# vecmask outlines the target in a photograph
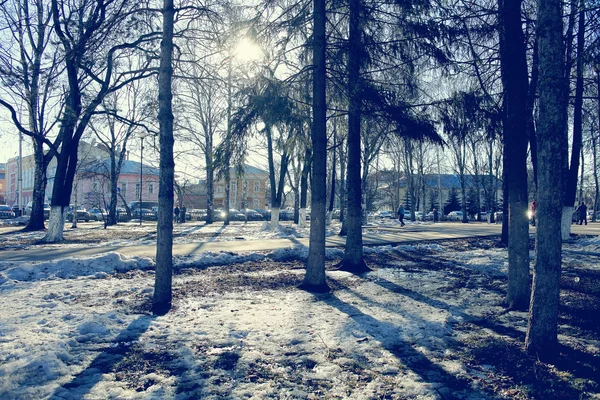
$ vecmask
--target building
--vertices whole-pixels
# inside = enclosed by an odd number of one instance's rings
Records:
[[[103,146],[80,141],[78,153],[78,170],[76,174],[71,201],[87,208],[103,208],[110,198],[109,169],[110,163],[109,154]],[[118,182],[120,197],[128,203],[139,200],[140,189],[144,200],[157,201],[158,197],[158,169],[146,165],[142,166],[142,182],[140,186],[140,163],[125,159]],[[23,156],[22,185],[23,207],[32,201],[35,170],[35,161],[33,155]],[[6,203],[12,205],[18,202],[18,156],[8,160],[6,164]],[[47,167],[47,174],[48,180],[45,195],[45,202],[51,202],[54,179],[56,172],[56,159],[54,158]]]
[[[230,169],[231,178],[230,187],[230,207],[238,209],[248,208],[259,209],[263,209],[267,208],[268,200],[268,186],[269,176],[268,172],[252,166],[245,164],[240,175],[234,168]],[[182,202],[188,210],[196,208],[203,209],[207,209],[207,198],[206,181],[201,181],[196,185],[188,185],[182,189],[183,195]],[[222,179],[214,182],[214,208],[224,207],[225,203],[225,183]]]
[[[0,204],[6,204],[6,164],[2,163],[0,163]]]
[[[117,207],[122,207],[124,201],[127,205],[134,201],[140,201],[140,191],[141,191],[142,201],[147,201],[158,202],[158,191],[159,169],[134,161],[124,160],[117,183],[119,199],[117,203]],[[110,180],[109,176],[110,164],[110,158],[88,164],[78,176],[76,190],[74,186],[72,202],[75,202],[75,196],[77,196],[77,203],[87,208],[105,208],[110,199]]]
[[[13,157],[6,162],[5,169],[5,189],[1,191],[5,193],[5,203],[11,205],[17,204],[19,199],[18,186],[18,169],[19,157]],[[28,202],[32,202],[35,172],[35,160],[33,155],[30,155],[22,157],[22,198],[23,204],[20,206],[24,207]]]

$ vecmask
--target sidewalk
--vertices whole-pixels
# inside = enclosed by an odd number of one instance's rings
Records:
[[[482,237],[499,235],[501,231],[501,225],[473,224],[437,224],[424,226],[419,230],[406,230],[398,228],[389,228],[384,230],[389,233],[370,233],[367,229],[363,233],[363,244],[367,246],[392,245],[421,241],[453,239],[472,237]],[[0,257],[1,261],[51,261],[63,258],[89,257],[95,255],[114,252],[129,256],[156,257],[156,245],[136,245],[134,246],[110,246],[81,248],[35,249],[8,251],[0,251]],[[279,248],[292,247],[298,245],[308,246],[309,238],[299,238],[297,239],[241,240],[231,241],[186,243],[173,245],[173,254],[180,256],[194,255],[203,252],[219,252],[223,251],[238,252],[269,251]],[[326,237],[326,247],[343,247],[345,243],[345,237],[337,236]]]

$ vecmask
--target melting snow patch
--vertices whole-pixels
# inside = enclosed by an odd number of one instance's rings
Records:
[[[24,263],[18,266],[6,268],[4,271],[8,278],[18,281],[34,281],[58,279],[73,279],[78,277],[87,276],[103,277],[102,273],[108,274],[116,272],[126,272],[135,269],[148,269],[154,266],[154,262],[150,258],[132,257],[125,256],[114,252],[99,256],[88,258],[79,258],[75,259],[71,258],[51,262],[35,263]]]

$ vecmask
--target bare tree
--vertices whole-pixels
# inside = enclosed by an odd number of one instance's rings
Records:
[[[47,180],[47,167],[54,156],[57,143],[49,141],[49,136],[57,123],[62,106],[60,102],[62,93],[56,82],[61,72],[59,66],[60,55],[51,44],[52,30],[52,14],[47,2],[40,0],[21,0],[8,3],[0,8],[0,30],[8,31],[13,40],[0,45],[0,79],[3,91],[0,97],[0,105],[4,106],[11,114],[12,121],[19,132],[32,139],[35,164],[32,210],[26,230],[45,230],[43,209]],[[25,112],[20,112],[20,104],[24,104]],[[25,119],[19,118],[23,114]],[[16,43],[15,47],[10,42]]]
[[[528,327],[525,341],[527,350],[542,360],[553,360],[558,354],[558,336],[557,338],[561,267],[562,257],[561,253],[562,241],[560,229],[564,190],[563,168],[566,162],[567,150],[564,145],[567,119],[564,94],[563,29],[561,1],[556,0],[538,0],[538,8],[539,78],[539,116],[537,133],[538,155],[538,184],[536,253]]]
[[[55,148],[57,163],[54,179],[49,226],[44,241],[55,242],[63,240],[64,210],[69,204],[77,162],[79,142],[97,108],[108,94],[118,91],[132,81],[150,76],[155,72],[149,68],[153,61],[153,57],[142,57],[138,58],[140,64],[132,71],[119,68],[121,59],[128,56],[138,48],[158,37],[156,32],[138,33],[147,29],[140,14],[141,3],[123,0],[106,2],[102,1],[85,0],[78,4],[61,0],[52,0],[52,13],[55,31],[61,50],[64,54],[64,61],[68,91],[57,139],[60,143],[60,148]],[[139,35],[132,38],[132,31]]]
[[[173,133],[172,90],[173,65],[174,9],[173,0],[164,0],[162,13],[163,17],[163,28],[161,45],[159,77],[159,113],[158,117],[160,129],[159,140],[160,154],[159,206],[158,211],[156,261],[156,270],[152,309],[155,314],[165,314],[170,310],[172,299],[172,261],[173,227],[174,181],[174,171],[175,165],[173,155],[174,138]]]

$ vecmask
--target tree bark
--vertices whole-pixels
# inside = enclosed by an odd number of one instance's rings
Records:
[[[314,0],[314,31],[313,60],[314,64],[313,73],[313,123],[311,137],[314,159],[312,163],[311,192],[311,221],[308,258],[306,272],[302,286],[306,290],[317,292],[330,291],[325,279],[326,190],[327,148],[326,119],[327,108],[326,97],[326,39],[325,35],[326,23],[326,0]]]
[[[174,141],[173,134],[172,83],[173,69],[172,65],[174,14],[173,0],[164,0],[162,13],[163,17],[163,34],[161,44],[161,52],[159,72],[159,118],[160,131],[159,135],[160,155],[159,201],[157,231],[156,270],[152,309],[155,314],[161,315],[167,313],[171,309],[172,295],[172,261],[173,227],[174,181],[174,166],[173,149]]]
[[[564,166],[567,156],[567,149],[563,145],[565,141],[567,117],[564,92],[565,87],[564,83],[562,5],[560,0],[538,0],[538,10],[539,76],[539,120],[537,132],[538,152],[538,186],[536,251],[532,293],[526,339],[526,350],[543,361],[552,360],[558,353],[557,325],[558,321],[561,263],[561,251],[562,241],[560,233],[561,213],[564,198]]]
[[[529,265],[529,228],[526,216],[528,206],[527,173],[527,96],[523,96],[523,88],[528,88],[528,81],[525,43],[520,12],[521,0],[499,0],[500,52],[502,82],[504,90],[504,139],[505,165],[508,193],[508,289],[505,302],[510,309],[526,310],[529,304],[530,294]]]
[[[361,202],[362,198],[361,187],[361,130],[362,108],[362,87],[360,80],[361,59],[363,50],[362,41],[361,11],[362,7],[361,0],[349,0],[350,23],[349,30],[349,42],[348,71],[348,93],[349,99],[348,122],[348,155],[347,172],[348,214],[346,223],[347,229],[347,235],[343,259],[339,265],[339,269],[355,273],[362,273],[370,270],[363,259],[363,252]]]

